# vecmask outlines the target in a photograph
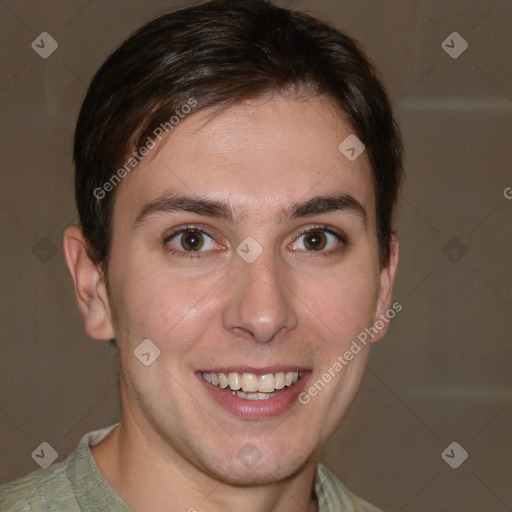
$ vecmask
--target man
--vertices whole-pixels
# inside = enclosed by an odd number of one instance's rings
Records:
[[[398,256],[398,242],[390,226],[401,175],[401,142],[385,92],[362,53],[350,38],[306,15],[282,9],[262,0],[217,0],[162,16],[141,28],[110,56],[93,79],[81,110],[75,135],[76,197],[81,225],[67,228],[63,247],[88,335],[99,340],[115,340],[120,356],[121,423],[86,435],[71,458],[3,487],[0,494],[1,510],[94,511],[364,511],[378,510],[351,493],[318,461],[319,451],[344,417],[360,385],[369,353],[368,331],[376,343],[385,332]]]

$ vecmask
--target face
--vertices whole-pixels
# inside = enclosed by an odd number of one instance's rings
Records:
[[[277,96],[238,104],[211,119],[202,111],[184,119],[154,158],[140,164],[120,185],[113,214],[113,236],[109,266],[110,302],[121,361],[123,414],[168,455],[223,481],[245,485],[273,482],[286,478],[303,466],[335,430],[357,392],[368,357],[368,343],[339,371],[332,370],[339,357],[346,353],[357,336],[373,323],[390,294],[393,270],[379,268],[374,193],[367,154],[350,162],[337,147],[353,131],[327,99],[296,100]],[[133,353],[144,339],[151,361],[157,346],[161,354],[147,367]],[[325,383],[310,400],[300,399],[320,378]],[[332,378],[326,383],[322,375],[330,369]]]

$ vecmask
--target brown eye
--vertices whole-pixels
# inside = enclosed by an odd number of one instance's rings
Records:
[[[309,253],[318,252],[326,255],[340,251],[347,245],[348,241],[344,235],[337,233],[326,227],[316,227],[305,231],[298,237],[295,240],[291,246],[292,250]]]
[[[202,232],[189,230],[181,234],[181,244],[183,248],[187,251],[197,251],[201,249],[204,244],[204,238]]]
[[[223,245],[216,242],[214,236],[208,233],[205,229],[194,226],[185,226],[175,230],[171,233],[163,236],[162,243],[166,250],[174,256],[187,259],[202,259],[227,249]]]
[[[304,238],[304,245],[307,250],[311,250],[313,251],[320,250],[324,249],[327,244],[327,238],[324,232],[320,231],[314,231],[306,234]]]

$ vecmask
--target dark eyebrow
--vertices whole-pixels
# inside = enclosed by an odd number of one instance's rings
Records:
[[[137,215],[134,222],[134,228],[142,223],[144,219],[151,215],[161,213],[172,213],[182,211],[195,213],[206,216],[224,219],[233,222],[233,213],[231,208],[228,204],[214,200],[192,196],[180,195],[166,195],[148,203],[143,206]]]
[[[234,215],[231,206],[226,203],[201,197],[182,195],[167,195],[156,199],[144,205],[135,218],[134,227],[140,225],[150,215],[162,213],[170,213],[183,211],[190,212],[205,216],[218,218],[233,222]],[[337,211],[344,211],[358,216],[366,225],[367,212],[358,200],[348,194],[338,194],[317,196],[295,204],[283,212],[280,221],[284,221],[288,219],[294,219]]]
[[[327,195],[317,196],[300,203],[293,205],[290,212],[286,217],[292,218],[299,218],[317,214],[327,213],[337,211],[345,211],[360,217],[364,224],[366,225],[367,216],[366,211],[362,204],[349,194],[339,194],[335,195]]]

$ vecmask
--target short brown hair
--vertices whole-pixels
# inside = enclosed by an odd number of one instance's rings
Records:
[[[105,271],[107,267],[111,236],[112,214],[116,192],[112,178],[135,150],[140,147],[184,105],[194,100],[194,112],[213,107],[223,108],[234,103],[269,93],[301,88],[329,98],[342,110],[358,138],[365,144],[374,177],[379,258],[382,266],[389,262],[393,211],[402,176],[402,145],[399,130],[393,117],[388,97],[373,68],[354,40],[329,25],[303,13],[278,7],[266,0],[214,0],[160,16],[148,23],[133,34],[109,56],[92,80],[78,118],[74,142],[75,188],[79,217],[91,259]],[[112,192],[98,197],[98,191],[110,180]]]

